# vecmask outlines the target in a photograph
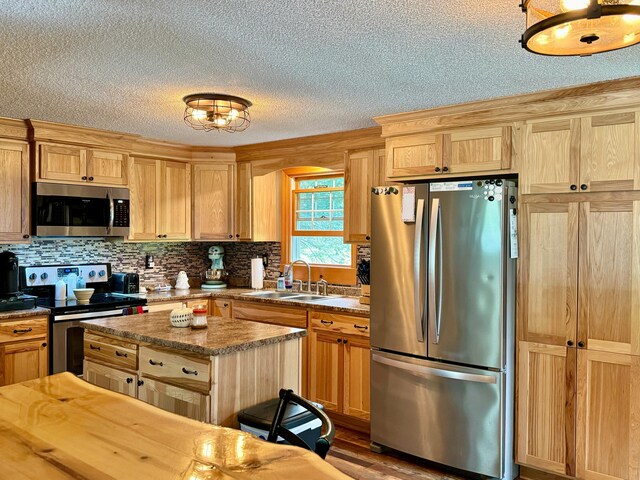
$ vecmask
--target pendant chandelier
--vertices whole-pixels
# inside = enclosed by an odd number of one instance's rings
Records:
[[[627,47],[640,42],[640,0],[524,0],[521,6],[526,15],[526,30],[522,36],[521,42],[523,47],[531,52],[543,55],[560,56],[586,56]]]
[[[238,132],[246,130],[250,124],[250,117],[248,108],[252,106],[251,102],[242,98],[228,95],[212,93],[199,93],[187,95],[183,99],[186,105],[184,116],[185,123],[193,128],[197,130],[211,131],[213,130],[229,132]]]

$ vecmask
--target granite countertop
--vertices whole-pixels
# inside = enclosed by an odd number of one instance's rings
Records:
[[[307,330],[241,320],[227,319],[220,317],[208,317],[208,328],[200,330],[170,326],[170,312],[156,312],[147,314],[82,321],[79,324],[87,330],[109,334],[165,347],[177,349],[205,355],[221,355],[251,349],[264,345],[277,343],[306,336]]]
[[[35,316],[47,316],[52,312],[48,309],[39,307],[35,307],[37,308],[22,310],[15,310],[3,312],[0,312],[0,322],[7,320],[12,320],[20,318],[25,318]]]
[[[212,298],[224,298],[284,306],[290,306],[306,308],[317,311],[326,311],[347,313],[351,314],[368,316],[370,312],[369,305],[361,304],[357,297],[339,296],[328,295],[323,301],[303,301],[263,298],[256,296],[245,295],[255,291],[247,288],[230,288],[218,290],[207,290],[196,288],[187,290],[172,290],[168,292],[152,293],[146,294],[147,303],[151,303],[174,300],[186,300],[211,297]]]

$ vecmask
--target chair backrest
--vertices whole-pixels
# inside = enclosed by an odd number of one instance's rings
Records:
[[[281,437],[291,444],[300,447],[312,450],[324,459],[332,444],[335,434],[335,429],[331,420],[324,411],[315,406],[313,403],[295,394],[290,390],[281,389],[279,393],[280,398],[267,440],[267,441],[276,443],[278,437]],[[322,421],[322,430],[326,432],[319,437],[314,446],[309,445],[301,438],[282,425],[283,420],[288,403],[292,402],[306,409]]]

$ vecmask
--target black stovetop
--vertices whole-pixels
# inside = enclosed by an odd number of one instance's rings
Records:
[[[143,306],[147,304],[146,299],[128,296],[116,295],[109,293],[94,293],[90,299],[89,303],[80,303],[76,300],[67,300],[57,301],[49,297],[43,298],[38,298],[37,302],[38,306],[51,309],[54,314],[77,312],[84,312],[106,310],[128,307]]]

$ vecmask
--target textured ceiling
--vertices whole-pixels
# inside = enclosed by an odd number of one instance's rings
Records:
[[[463,0],[457,1],[427,0],[278,0],[0,0],[0,116],[48,120],[114,130],[196,145],[232,146],[374,126],[373,116],[622,77],[640,75],[640,46],[586,58],[548,58],[526,53],[517,42],[525,21],[516,1]],[[253,103],[251,128],[242,133],[195,132],[182,122],[182,95],[200,91],[216,91],[249,98]]]

